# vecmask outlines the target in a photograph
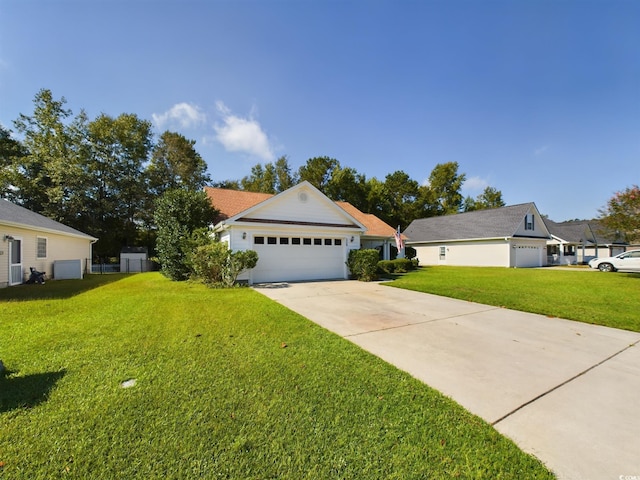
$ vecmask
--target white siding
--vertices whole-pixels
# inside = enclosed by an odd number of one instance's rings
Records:
[[[546,265],[547,261],[546,250],[546,240],[528,239],[512,239],[511,241],[503,240],[493,240],[470,242],[456,242],[428,245],[410,245],[416,249],[420,265],[480,266],[485,267],[537,267]],[[440,247],[445,247],[445,259],[440,259]]]
[[[416,249],[419,265],[441,265],[464,266],[501,266],[505,267],[509,266],[509,242],[501,241],[471,242],[457,242],[423,246],[410,245]],[[440,259],[440,247],[445,247],[445,260]]]
[[[241,217],[272,220],[297,221],[340,224],[352,224],[353,220],[350,219],[345,212],[325,197],[322,197],[310,188],[300,188],[280,195],[272,199],[267,205],[258,207],[257,209]]]
[[[8,242],[4,241],[5,234],[22,239],[22,252],[23,280],[29,279],[29,267],[33,267],[37,270],[45,272],[48,278],[53,278],[53,261],[58,260],[66,260],[81,259],[83,271],[86,267],[86,261],[90,262],[92,249],[90,240],[82,238],[73,237],[47,232],[38,232],[34,230],[0,225],[0,252],[4,252],[0,256],[0,287],[8,286],[8,270],[9,264],[8,249]],[[47,238],[47,258],[37,258],[37,237]]]

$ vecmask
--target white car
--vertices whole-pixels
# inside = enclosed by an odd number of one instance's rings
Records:
[[[631,271],[640,272],[640,250],[633,250],[621,253],[613,257],[596,258],[589,261],[588,264],[590,268],[598,269],[604,272],[611,272],[620,270],[623,271]]]

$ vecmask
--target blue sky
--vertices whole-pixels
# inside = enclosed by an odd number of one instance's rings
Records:
[[[295,169],[312,157],[327,155],[371,178],[402,170],[422,183],[437,163],[456,161],[468,178],[462,193],[476,197],[487,185],[500,189],[507,205],[533,201],[542,213],[557,221],[594,217],[616,191],[640,182],[640,1],[579,1],[471,0],[467,1],[209,0],[158,1],[144,0],[1,0],[0,5],[0,123],[11,129],[19,113],[32,114],[34,95],[43,87],[51,90],[55,98],[65,97],[74,114],[85,108],[88,115],[132,113],[153,122],[158,134],[169,128],[195,140],[214,180],[237,179],[249,174],[251,166],[286,155]]]

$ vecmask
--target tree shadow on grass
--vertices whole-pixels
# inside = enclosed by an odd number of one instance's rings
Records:
[[[24,284],[0,289],[0,301],[28,301],[46,299],[59,299],[70,298],[90,290],[121,280],[130,274],[90,274],[85,276],[80,280],[56,280],[46,281],[44,285],[34,284]]]
[[[12,376],[12,372],[6,371],[0,375],[0,413],[6,412],[17,409],[25,409],[32,408],[47,400],[50,392],[60,378],[61,379],[67,372],[63,369],[62,371],[41,373],[29,375],[23,377],[17,376]]]

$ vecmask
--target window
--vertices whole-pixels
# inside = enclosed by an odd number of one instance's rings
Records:
[[[316,238],[315,239],[313,244],[317,246],[318,245],[322,245],[322,239]]]
[[[279,243],[282,245],[288,245],[289,243],[289,238],[285,237],[281,237],[279,240]]]
[[[525,230],[534,230],[534,215],[532,214],[527,214],[525,217]]]
[[[332,245],[332,239],[327,239],[329,238],[325,239],[324,240],[324,245],[328,246]]]
[[[306,245],[311,245],[311,239],[309,238],[304,238],[303,240],[303,244]]]
[[[269,245],[273,245],[277,244],[277,237],[267,237],[267,242]]]
[[[341,246],[342,244],[342,240],[340,239],[334,239],[334,245],[337,246]]]
[[[41,237],[37,237],[37,258],[42,259],[46,258],[47,256],[47,238]]]
[[[294,245],[300,245],[301,243],[301,239],[299,237],[295,237],[291,239],[291,243]]]
[[[441,260],[445,260],[446,258],[446,247],[442,246],[440,247],[439,248],[439,259]]]
[[[263,245],[265,243],[264,241],[264,237],[260,236],[256,236],[255,238],[254,236],[254,244],[259,244]]]

